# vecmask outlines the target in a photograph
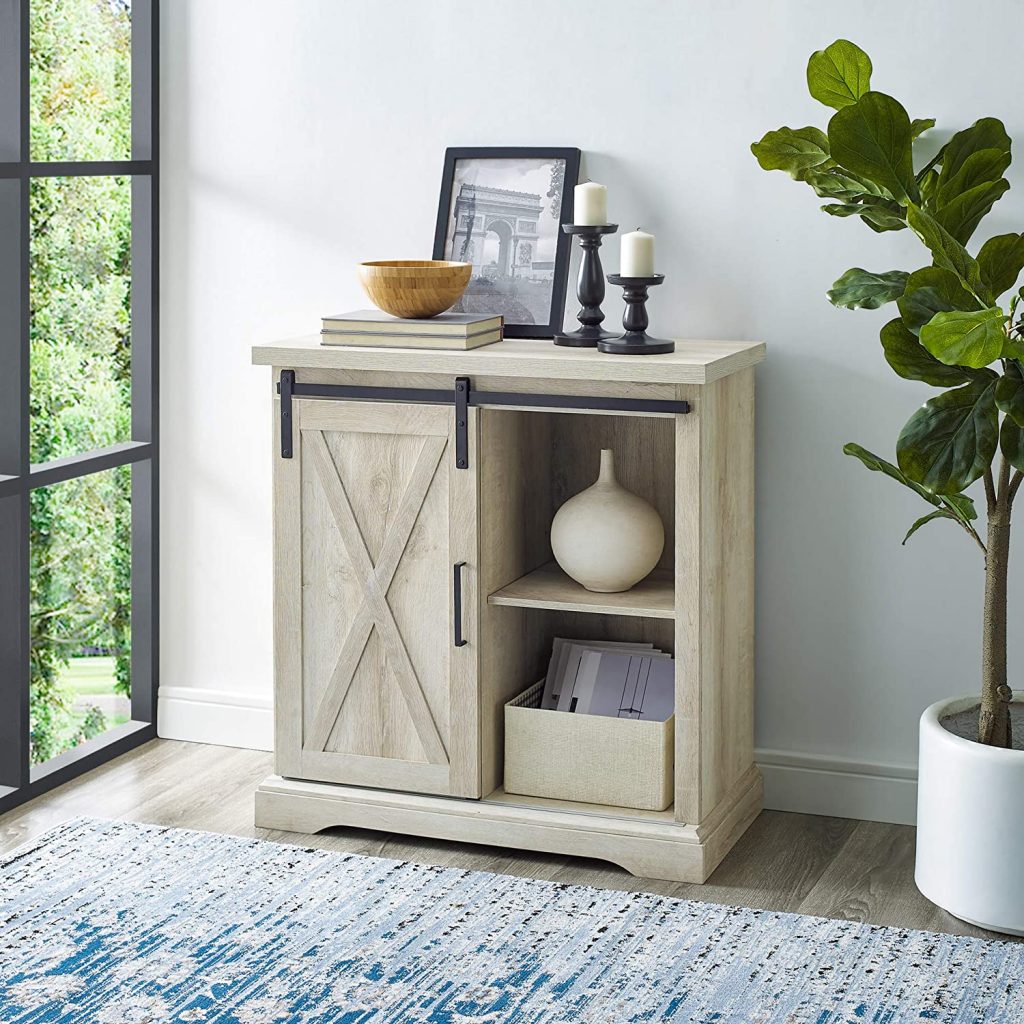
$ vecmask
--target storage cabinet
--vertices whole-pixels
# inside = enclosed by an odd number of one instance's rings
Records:
[[[258,788],[255,813],[260,826],[301,832],[342,825],[604,858],[642,875],[687,881],[705,879],[761,808],[761,779],[753,760],[753,385],[764,347],[755,343],[681,342],[673,355],[621,357],[527,341],[509,341],[466,352],[327,347],[312,338],[256,348],[253,361],[274,367],[275,672],[276,773]],[[651,642],[676,658],[676,707],[668,809],[655,810],[514,795],[503,790],[505,705],[543,675],[554,636]],[[550,522],[560,503],[595,480],[600,448],[613,448],[621,483],[654,504],[667,527],[661,564],[644,582],[622,594],[591,594],[568,578],[551,559]],[[628,748],[609,760],[631,767]],[[543,757],[543,744],[533,743],[530,757]]]

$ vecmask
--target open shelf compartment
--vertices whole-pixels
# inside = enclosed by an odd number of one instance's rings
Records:
[[[637,822],[672,821],[676,810],[650,811],[504,793],[504,705],[546,672],[554,637],[650,643],[673,656],[676,648],[676,422],[673,417],[530,410],[483,409],[480,426],[480,602],[482,791],[486,802],[527,807],[534,813],[605,816]],[[551,521],[561,504],[596,481],[602,448],[614,451],[619,483],[653,504],[665,525],[665,549],[653,573],[631,589],[620,593],[595,593],[575,582],[554,562],[550,542]]]
[[[487,596],[490,605],[668,619],[674,618],[674,585],[672,573],[667,569],[657,569],[630,590],[618,593],[600,593],[589,591],[573,580],[554,562],[549,562]]]

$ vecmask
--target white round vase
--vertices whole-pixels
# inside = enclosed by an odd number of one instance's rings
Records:
[[[565,502],[555,515],[551,529],[551,545],[555,560],[569,576],[590,591],[608,593],[628,590],[652,571],[658,563],[664,548],[664,528],[657,510],[644,499],[622,487],[616,479],[613,450],[602,449],[599,476],[595,484]]]
[[[936,702],[925,711],[920,720],[917,838],[915,881],[920,891],[930,900],[959,919],[986,929],[1018,935],[1024,934],[1024,886],[1020,885],[1015,859],[1024,848],[1024,750],[994,748],[955,735],[941,725],[942,718],[979,706],[977,696]],[[1014,700],[1019,702],[1024,694],[1017,692]]]

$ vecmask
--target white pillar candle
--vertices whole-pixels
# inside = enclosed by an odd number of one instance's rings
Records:
[[[621,235],[620,262],[620,275],[624,277],[651,277],[654,273],[654,245],[655,237],[651,234],[638,230]]]
[[[585,182],[574,187],[574,202],[573,223],[580,225],[602,225],[607,223],[607,189],[603,185],[593,182]]]

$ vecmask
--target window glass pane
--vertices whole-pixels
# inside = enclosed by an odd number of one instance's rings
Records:
[[[30,396],[31,410],[30,457],[34,464],[130,440],[130,321],[131,179],[126,177],[33,178],[30,190],[31,241],[30,270],[31,334]]]
[[[31,0],[30,51],[31,159],[38,161],[130,159],[131,81],[131,4],[125,0]]]
[[[131,466],[124,466],[33,490],[30,497],[30,613],[31,635],[30,672],[30,747],[32,764],[40,764],[130,719],[130,676]]]

